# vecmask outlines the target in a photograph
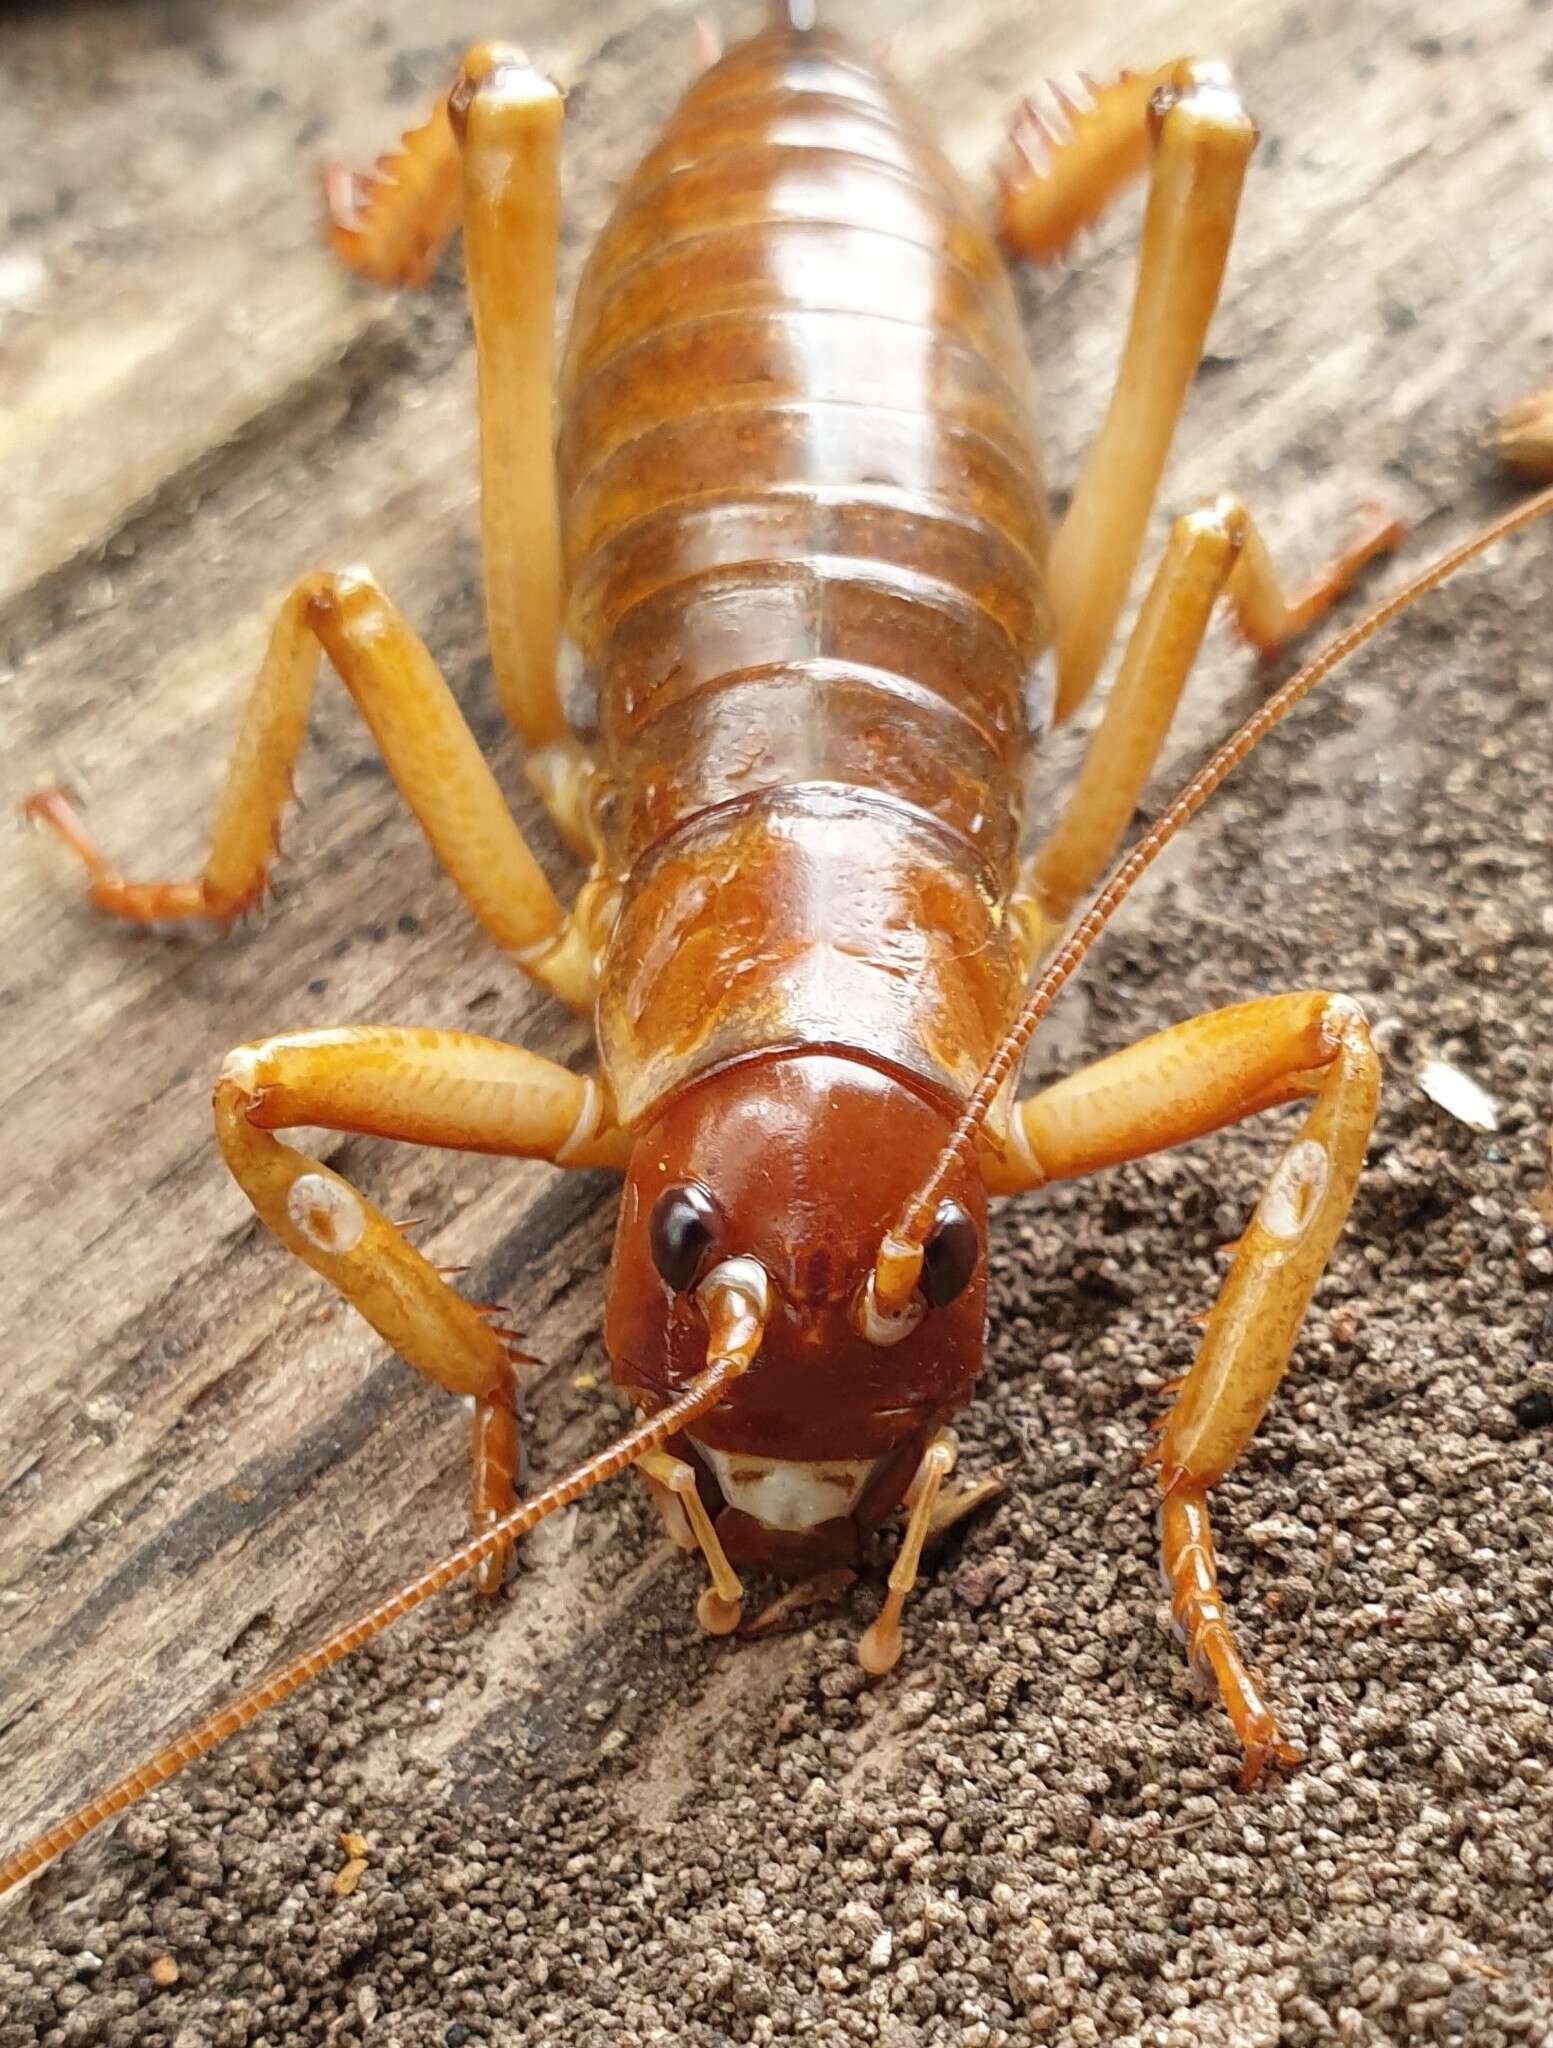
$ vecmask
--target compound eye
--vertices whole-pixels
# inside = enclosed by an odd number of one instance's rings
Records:
[[[719,1235],[720,1217],[710,1194],[698,1184],[688,1183],[666,1188],[653,1205],[648,1226],[649,1247],[653,1262],[662,1279],[677,1292],[688,1292],[702,1274]]]
[[[923,1248],[922,1292],[931,1307],[943,1307],[956,1298],[971,1280],[980,1255],[979,1237],[973,1220],[959,1204],[947,1200],[939,1208],[934,1226]]]

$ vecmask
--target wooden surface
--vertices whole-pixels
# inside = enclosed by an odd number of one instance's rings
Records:
[[[567,862],[535,815],[494,712],[482,644],[472,506],[472,375],[454,262],[424,300],[375,298],[331,267],[319,239],[314,170],[324,153],[368,154],[411,118],[475,33],[514,33],[574,90],[567,147],[568,282],[620,176],[686,75],[692,9],[515,0],[492,16],[460,0],[419,0],[412,23],[376,0],[209,0],[204,6],[47,6],[0,22],[8,252],[0,269],[0,678],[6,806],[40,780],[68,779],[130,872],[194,872],[242,694],[279,596],[310,565],[365,558],[430,639],[557,877]],[[0,1214],[0,1774],[5,1842],[123,1767],[171,1726],[432,1555],[464,1526],[466,1423],[266,1237],[223,1172],[210,1137],[208,1086],[226,1047],[269,1030],[347,1020],[468,1026],[574,1058],[584,1035],[495,960],[434,868],[341,692],[322,683],[279,900],[267,918],[215,948],[141,941],[92,919],[68,876],[16,827],[0,854]],[[1312,560],[1349,503],[1380,488],[1425,520],[1420,558],[1487,504],[1478,441],[1492,408],[1545,376],[1553,345],[1546,264],[1550,131],[1531,33],[1547,21],[1517,0],[1460,6],[1150,0],[1099,25],[1080,0],[867,8],[854,17],[932,97],[955,156],[975,175],[1016,92],[1052,69],[1152,62],[1183,49],[1229,56],[1264,127],[1222,310],[1166,483],[1167,510],[1229,483],[1246,493],[1285,563]],[[530,1390],[541,1470],[599,1434],[600,1292],[612,1206],[602,1180],[329,1140],[324,1147],[440,1260],[469,1262],[472,1293],[507,1296],[547,1366]],[[1065,481],[1098,413],[1131,281],[1136,200],[1109,217],[1076,269],[1021,287],[1047,396],[1052,475]],[[1190,760],[1244,690],[1244,657],[1216,642],[1172,758]]]

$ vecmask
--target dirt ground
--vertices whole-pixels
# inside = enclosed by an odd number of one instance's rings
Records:
[[[1034,1049],[1032,1075],[1056,1072],[1187,1012],[1287,986],[1331,986],[1366,1002],[1389,1064],[1368,1171],[1287,1383],[1217,1510],[1232,1611],[1310,1761],[1241,1797],[1224,1717],[1194,1695],[1162,1606],[1142,1441],[1286,1127],[1284,1118],[1002,1210],[995,1224],[988,1378],[961,1431],[967,1470],[1000,1469],[1007,1493],[934,1558],[894,1677],[866,1683],[853,1658],[883,1567],[835,1615],[776,1642],[710,1643],[693,1629],[694,1571],[665,1547],[637,1489],[608,1490],[539,1532],[495,1614],[459,1590],[65,1860],[0,1912],[0,2048],[633,2043],[998,2048],[1003,2044],[1541,2043],[1553,2038],[1553,746],[1553,527],[1496,550],[1365,653],[1242,771],[1135,900]],[[374,0],[12,7],[0,24],[0,441],[10,482],[0,577],[5,797],[65,774],[140,871],[195,866],[242,690],[278,596],[303,567],[365,555],[429,635],[513,791],[522,786],[489,698],[471,516],[471,375],[455,258],[422,300],[375,299],[335,273],[318,246],[312,164],[384,143],[477,33],[517,33],[570,83],[570,267],[688,66],[690,11],[608,0],[588,10]],[[346,1020],[466,1025],[576,1059],[583,1035],[502,972],[439,878],[340,693],[324,685],[301,782],[307,808],[275,913],[217,949],[137,944],[98,923],[20,831],[0,849],[0,1222],[0,1847],[9,1848],[190,1717],[436,1554],[462,1528],[466,1425],[254,1226],[209,1141],[208,1083],[225,1047],[269,1029]],[[1062,67],[1102,72],[1188,48],[1226,54],[1264,125],[1224,303],[1166,482],[1163,516],[1224,485],[1244,492],[1286,564],[1313,562],[1355,500],[1379,494],[1409,513],[1416,563],[1511,499],[1484,447],[1487,420],[1553,360],[1553,18],[1542,5],[1150,0],[1101,27],[1071,4],[879,5],[849,16],[932,94],[954,154],[975,172],[1015,91]],[[528,1390],[535,1472],[552,1473],[616,1426],[598,1334],[610,1184],[333,1140],[326,1152],[518,1316],[545,1364]],[[1058,483],[1070,479],[1103,399],[1131,277],[1135,199],[1070,270],[1022,283]],[[1264,687],[1216,632],[1150,807]],[[1470,1129],[1422,1090],[1425,1060],[1449,1061],[1495,1099],[1498,1130]],[[342,1833],[367,1843],[352,1890]]]

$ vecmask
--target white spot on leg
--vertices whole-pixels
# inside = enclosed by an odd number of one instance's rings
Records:
[[[1366,1017],[1362,1006],[1352,997],[1340,994],[1329,998],[1323,1013],[1323,1024],[1331,1043],[1336,1045],[1347,1031],[1366,1025]]]
[[[1259,1205],[1257,1220],[1265,1231],[1282,1241],[1294,1241],[1302,1235],[1317,1211],[1328,1182],[1330,1166],[1327,1150],[1315,1140],[1301,1139],[1291,1146],[1275,1169]]]
[[[255,1093],[260,1062],[259,1049],[251,1044],[232,1049],[224,1058],[220,1073],[220,1079],[235,1083],[247,1094]]]
[[[366,1212],[360,1200],[348,1189],[321,1174],[302,1174],[292,1185],[287,1198],[287,1213],[294,1227],[319,1249],[336,1254],[347,1254],[357,1246],[366,1227]]]
[[[567,1166],[595,1136],[602,1116],[602,1093],[590,1077],[585,1077],[583,1083],[583,1098],[571,1131],[554,1155],[555,1164]]]

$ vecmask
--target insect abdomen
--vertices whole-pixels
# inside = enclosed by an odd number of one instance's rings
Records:
[[[1017,838],[1026,679],[1047,637],[1042,602],[1045,525],[1021,339],[1006,275],[947,166],[892,88],[838,39],[774,31],[741,47],[697,83],[627,189],[583,276],[568,359],[561,455],[574,639],[596,678],[612,800],[611,856],[628,886],[599,1019],[606,1056],[627,1117],[697,1068],[780,1043],[850,1043],[953,1089],[973,1075],[1005,1010],[1014,963],[1001,925]]]

